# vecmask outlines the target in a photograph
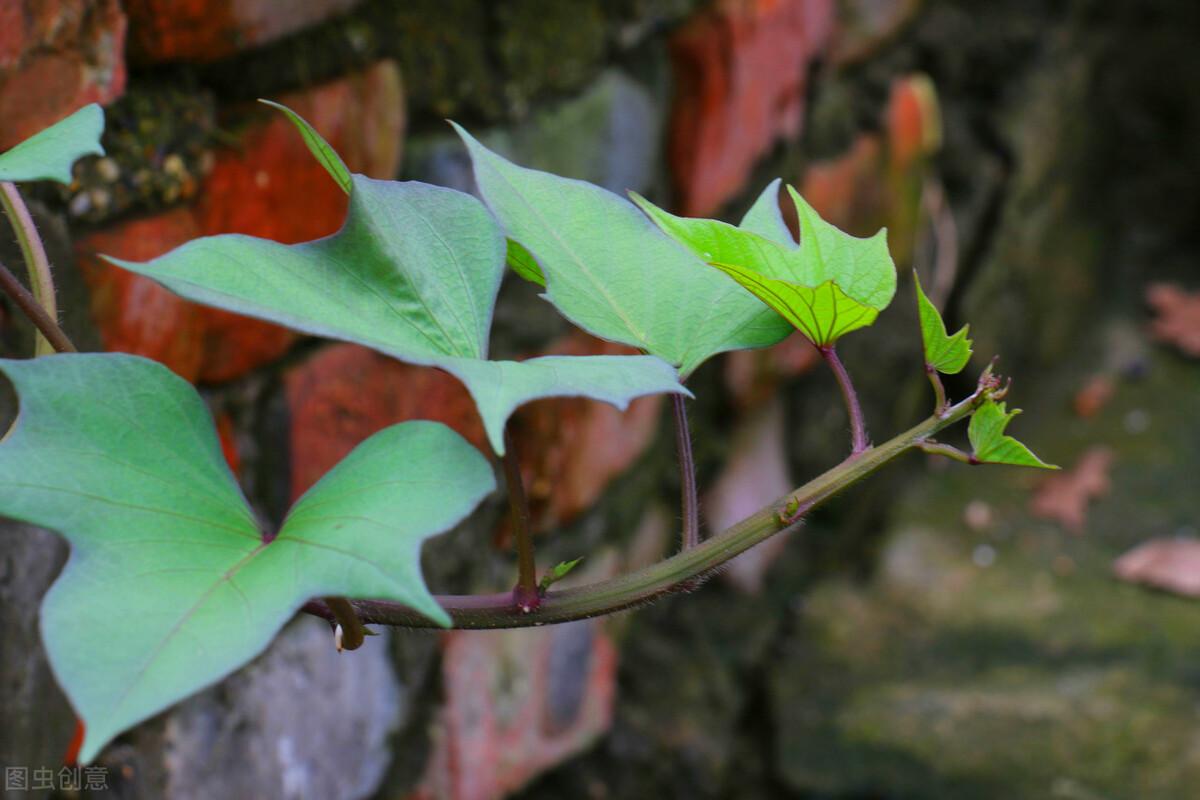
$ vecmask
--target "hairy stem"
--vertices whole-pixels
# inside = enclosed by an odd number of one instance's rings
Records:
[[[686,407],[686,397],[681,394],[672,394],[672,399],[674,416],[677,454],[681,485],[681,504],[683,527],[682,546],[685,550],[696,546],[700,542],[698,502],[694,459]]]
[[[356,650],[364,643],[366,633],[364,625],[355,610],[347,599],[340,597],[326,597],[323,601],[331,613],[334,621],[341,627],[341,636],[337,644],[337,650]]]
[[[952,407],[944,417],[933,416],[887,442],[849,458],[778,501],[762,509],[728,529],[663,561],[625,575],[576,588],[546,593],[539,607],[528,614],[513,606],[511,594],[456,596],[437,596],[437,601],[451,616],[455,629],[517,628],[559,623],[610,614],[639,605],[661,596],[692,587],[730,559],[783,530],[798,524],[796,517],[833,496],[945,428],[969,416],[990,393],[991,387],[981,386],[971,397]],[[354,601],[353,605],[366,623],[418,628],[436,627],[435,623],[402,604],[378,601]],[[321,603],[311,602],[303,610],[330,619],[330,612]],[[784,523],[791,510],[792,523]]]
[[[511,594],[510,601],[523,613],[528,614],[538,607],[541,599],[538,587],[529,508],[523,485],[518,456],[511,433],[506,427],[504,436],[505,454],[502,459],[518,560],[518,582]]]
[[[835,376],[844,399],[851,426],[852,440],[852,456],[860,454],[869,448],[869,444],[863,415],[856,391],[850,377],[833,345],[818,346],[819,351],[829,365]]]
[[[15,185],[10,182],[0,182],[0,205],[9,219],[15,232],[29,274],[33,297],[49,319],[58,320],[54,286],[49,262],[32,218]],[[62,349],[57,347],[42,333],[40,324],[36,338],[35,355],[45,355]]]
[[[35,298],[1,262],[0,265],[0,291],[9,296],[14,302],[31,321],[39,332],[39,340],[45,338],[56,352],[76,352],[76,348],[52,317],[48,315]]]

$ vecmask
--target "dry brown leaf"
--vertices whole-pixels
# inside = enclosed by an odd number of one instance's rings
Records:
[[[1039,486],[1030,504],[1031,513],[1038,517],[1055,520],[1074,533],[1081,533],[1086,522],[1087,508],[1090,501],[1106,494],[1111,486],[1108,472],[1113,459],[1113,452],[1107,447],[1097,446],[1089,449],[1080,457],[1072,469],[1048,477]]]
[[[1109,375],[1101,373],[1093,376],[1075,395],[1073,399],[1073,407],[1077,416],[1086,419],[1093,417],[1106,405],[1111,398],[1115,390],[1114,382]]]
[[[1114,573],[1122,580],[1146,585],[1187,596],[1200,597],[1200,540],[1192,538],[1169,539],[1161,538],[1145,542],[1114,561]]]
[[[1146,299],[1157,315],[1150,325],[1151,334],[1156,340],[1174,345],[1185,354],[1200,358],[1200,292],[1190,293],[1173,284],[1152,284],[1147,288]]]

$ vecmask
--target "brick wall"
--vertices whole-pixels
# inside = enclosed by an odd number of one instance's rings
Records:
[[[888,224],[899,263],[911,264],[921,236],[919,205],[940,130],[913,64],[886,64],[864,85],[835,75],[881,51],[915,12],[913,3],[818,0],[508,0],[237,2],[230,0],[6,0],[0,7],[0,149],[90,101],[106,105],[105,158],[83,161],[70,188],[34,187],[29,193],[56,262],[69,333],[90,346],[159,359],[199,386],[215,413],[231,460],[256,506],[275,516],[366,435],[401,420],[436,418],[482,445],[481,423],[461,386],[441,372],[404,365],[357,346],[312,340],[271,325],[192,305],[143,279],[102,265],[95,253],[145,260],[198,236],[236,231],[294,243],[332,233],[345,214],[345,200],[282,117],[253,103],[257,95],[282,101],[308,118],[357,172],[472,188],[466,155],[441,119],[451,115],[515,161],[623,191],[633,188],[684,213],[733,215],[776,174],[794,183],[832,220],[860,234]],[[622,693],[617,676],[623,652],[643,653],[657,635],[619,618],[546,630],[435,635],[393,632],[339,658],[318,622],[300,618],[251,667],[115,741],[101,757],[122,797],[499,798],[609,736],[618,708],[635,715],[644,698]],[[514,425],[545,560],[589,554],[585,578],[598,578],[654,560],[674,546],[676,482],[661,398],[646,398],[624,413],[580,400],[542,401],[518,413]],[[778,495],[800,470],[829,463],[844,445],[827,381],[802,377],[814,363],[810,349],[793,339],[770,350],[718,358],[695,377],[698,444],[708,521],[717,528]],[[21,596],[0,610],[0,626],[15,632],[0,655],[0,762],[54,765],[65,750],[74,725],[40,658],[32,610],[63,555],[54,538],[15,533],[0,565],[23,576],[21,584],[0,583]],[[428,547],[426,573],[441,591],[493,590],[511,581],[508,534],[496,499],[467,525]],[[622,351],[573,330],[526,285],[509,280],[498,305],[493,350],[499,357]],[[737,561],[723,591],[754,597],[784,541]],[[717,732],[698,733],[681,710],[677,758],[682,765],[711,757],[724,782],[731,753],[705,754]],[[819,439],[801,440],[789,424],[800,402],[825,403]],[[4,355],[22,353],[28,344],[22,324],[8,311],[0,321]],[[704,641],[667,642],[662,668],[697,658]],[[731,722],[703,718],[708,699],[688,696],[706,726]]]

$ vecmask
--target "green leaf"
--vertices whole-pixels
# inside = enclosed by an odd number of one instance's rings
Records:
[[[310,598],[329,595],[396,600],[447,626],[450,620],[426,589],[418,564],[422,541],[460,522],[496,485],[490,464],[458,435],[439,423],[413,422],[387,428],[363,442],[295,504],[276,537],[266,537],[224,461],[212,421],[195,389],[161,365],[135,356],[80,353],[20,361],[0,360],[0,370],[13,382],[20,401],[20,416],[0,447],[0,515],[59,531],[72,545],[71,559],[44,599],[41,614],[42,637],[55,674],[87,728],[80,760],[88,763],[114,735],[235,670],[261,652],[281,626]]]
[[[796,248],[797,244],[783,218],[779,203],[779,188],[782,183],[781,179],[776,178],[766,187],[742,219],[739,228],[759,235],[778,244],[785,245],[791,248]]]
[[[378,181],[354,174],[348,216],[342,229],[331,237],[291,246],[239,234],[199,238],[150,262],[138,263],[109,258],[110,263],[149,277],[190,300],[273,321],[310,334],[359,343],[411,363],[442,368],[463,382],[474,397],[495,452],[502,454],[504,422],[518,405],[543,397],[586,396],[624,407],[636,396],[666,392],[686,393],[670,366],[651,356],[542,357],[521,362],[485,361],[494,305],[505,262],[505,239],[481,202],[463,192],[416,182]]]
[[[82,108],[71,115],[27,139],[0,155],[0,181],[9,182],[51,180],[67,185],[72,182],[71,168],[76,160],[87,154],[104,155],[104,150],[99,141],[104,125],[104,112],[98,104],[93,103]]]
[[[952,336],[947,335],[946,327],[937,309],[924,293],[918,275],[914,269],[914,282],[916,289],[921,330],[927,366],[945,374],[956,374],[966,366],[972,353],[972,341],[967,338],[969,326],[965,325]]]
[[[1043,462],[1023,444],[1012,437],[1004,434],[1004,430],[1011,419],[1020,413],[1019,408],[1007,413],[1005,403],[988,400],[975,411],[970,420],[968,434],[975,456],[980,462],[1006,464],[1051,469],[1060,468]]]
[[[532,255],[518,242],[507,238],[506,264],[523,279],[541,286],[545,287],[546,281],[540,266]]]
[[[348,195],[352,189],[352,176],[350,171],[337,153],[306,120],[286,106],[269,100],[259,99],[259,102],[283,112],[296,127],[309,150],[330,175]]]
[[[633,200],[664,232],[686,246],[709,264],[725,272],[784,317],[817,346],[830,345],[844,334],[873,323],[879,313],[890,301],[895,291],[895,268],[887,251],[884,233],[866,240],[847,236],[815,216],[800,210],[804,235],[799,246],[792,242],[777,207],[771,210],[778,184],[772,184],[751,210],[743,224],[762,230],[771,238],[715,220],[678,217],[658,208],[634,193]],[[798,206],[804,202],[796,195]]]
[[[656,230],[628,201],[593,185],[517,166],[485,148],[462,128],[454,126],[470,151],[479,190],[508,233],[535,257],[545,276],[548,299],[571,321],[599,337],[632,345],[677,365],[684,377],[715,353],[776,343],[790,333],[785,322],[735,283],[704,267],[697,259]]]
[[[550,586],[566,577],[569,573],[583,561],[583,556],[570,561],[560,562],[544,574],[539,583],[539,591],[543,593],[548,590]]]

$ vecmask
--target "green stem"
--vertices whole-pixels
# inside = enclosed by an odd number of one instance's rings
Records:
[[[518,582],[511,594],[511,604],[527,615],[539,606],[541,599],[537,581],[536,568],[529,509],[524,490],[517,451],[511,434],[507,427],[504,434],[505,454],[502,458],[518,560]]]
[[[437,601],[450,614],[455,628],[466,629],[518,628],[566,622],[610,614],[643,604],[661,596],[692,587],[734,557],[791,526],[783,518],[797,518],[945,428],[969,416],[990,393],[991,389],[982,385],[971,397],[950,408],[944,417],[933,416],[887,442],[855,455],[786,496],[724,531],[669,558],[634,572],[585,586],[544,594],[540,606],[527,614],[513,604],[511,594],[456,596],[438,596]],[[435,628],[435,623],[403,605],[380,601],[354,601],[354,607],[366,623],[417,628]],[[329,610],[317,603],[308,603],[303,610],[329,619]]]
[[[57,312],[54,285],[49,262],[42,242],[32,218],[15,185],[10,182],[0,182],[0,205],[9,219],[15,232],[29,275],[32,294],[37,303],[51,320],[57,320]],[[36,337],[35,356],[45,355],[55,352],[55,348],[46,336],[39,332]]]

